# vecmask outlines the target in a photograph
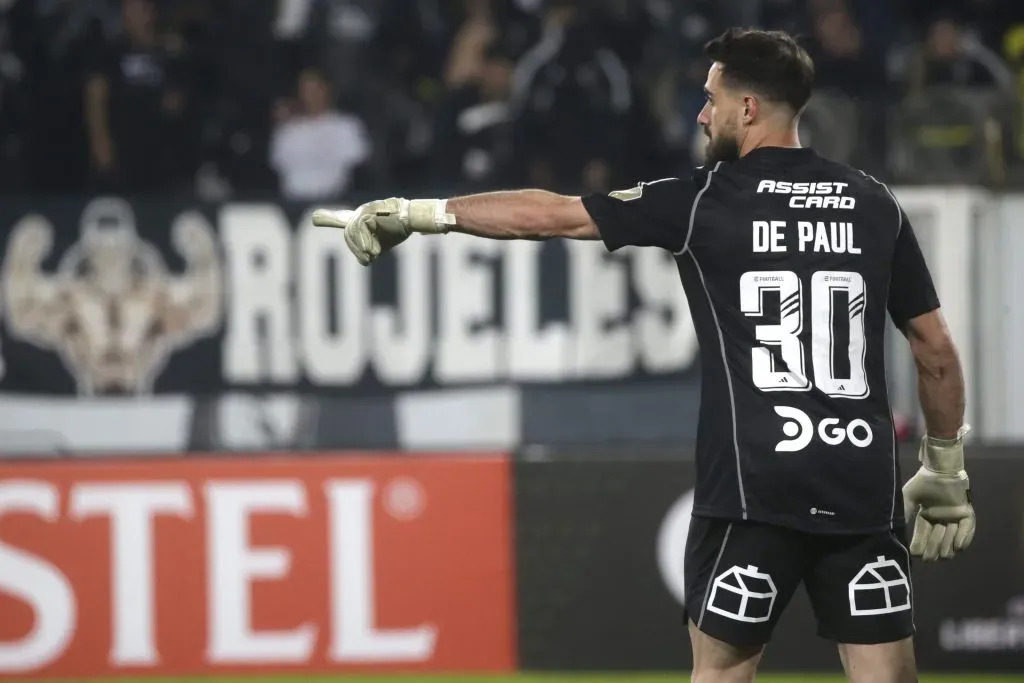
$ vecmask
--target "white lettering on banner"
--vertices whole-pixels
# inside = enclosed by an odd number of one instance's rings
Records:
[[[623,323],[628,307],[625,266],[622,262],[605,256],[604,252],[593,248],[593,244],[583,241],[569,241],[568,245],[570,257],[570,314],[575,326],[575,345],[572,361],[575,376],[594,378],[609,378],[627,375],[633,369],[635,362],[629,328]]]
[[[369,307],[369,271],[353,259],[339,233],[313,227],[308,216],[300,224],[298,240],[298,283],[299,323],[305,368],[310,380],[317,384],[349,384],[357,381],[364,371],[367,362],[365,324]],[[330,329],[333,321],[337,329]]]
[[[250,545],[249,517],[258,512],[303,516],[307,514],[305,491],[301,483],[292,481],[268,482],[209,483],[206,489],[208,512],[207,549],[210,565],[207,606],[210,637],[208,656],[213,663],[301,663],[310,659],[317,636],[316,626],[308,623],[289,631],[254,631],[252,627],[251,585],[254,580],[281,580],[288,575],[291,557],[287,549],[275,547],[255,549]]]
[[[685,293],[680,283],[676,261],[666,252],[649,249],[637,249],[633,255],[632,279],[639,298],[648,305],[635,312],[635,334],[642,365],[650,373],[665,372],[687,367],[693,362],[699,349]]]
[[[465,235],[449,235],[440,251],[441,270],[439,280],[438,304],[439,310],[438,352],[436,374],[439,382],[493,381],[498,378],[499,357],[501,341],[494,324],[495,283],[493,269],[482,260],[492,261],[503,248],[499,242],[480,239]]]
[[[320,629],[310,620],[289,630],[253,629],[253,583],[287,580],[291,572],[291,550],[285,547],[253,547],[250,530],[253,518],[262,514],[305,518],[309,513],[307,490],[301,480],[212,480],[205,485],[205,518],[191,524],[205,523],[206,561],[206,662],[213,665],[308,663],[314,657]],[[159,646],[156,561],[158,541],[156,517],[167,515],[188,519],[195,513],[192,487],[185,481],[72,484],[67,493],[67,518],[74,522],[104,516],[109,517],[111,651],[105,656],[112,667],[154,668],[163,665]],[[439,628],[432,623],[390,628],[377,627],[377,571],[374,548],[374,486],[370,479],[327,479],[322,486],[328,514],[328,551],[329,631],[321,645],[333,662],[362,664],[429,661],[435,654]],[[79,603],[68,577],[47,559],[0,540],[0,593],[29,606],[35,615],[28,634],[13,640],[0,640],[0,674],[31,672],[58,662],[75,640]],[[7,515],[31,515],[53,525],[61,521],[61,491],[47,482],[11,479],[0,483],[0,519]]]
[[[111,579],[113,643],[110,657],[120,666],[151,666],[160,663],[154,633],[154,556],[153,517],[158,514],[170,514],[185,517],[192,513],[191,491],[185,483],[154,483],[149,484],[83,484],[76,487],[69,502],[69,514],[74,520],[104,515],[110,516],[111,537],[110,548],[112,574]]]
[[[939,634],[940,646],[944,652],[1024,652],[1024,617],[999,617],[955,619],[945,619],[940,623]]]
[[[539,322],[541,304],[539,257],[541,243],[533,241],[514,241],[507,245],[505,255],[504,307],[507,317],[508,333],[507,348],[509,356],[507,373],[515,380],[544,380],[555,381],[563,378],[568,371],[569,338],[567,326],[562,322],[550,323],[542,330]]]
[[[331,575],[331,614],[335,625],[329,655],[336,661],[359,662],[382,661],[425,661],[433,654],[438,630],[430,624],[406,629],[380,630],[374,627],[375,595],[373,561],[371,505],[373,489],[371,481],[330,482],[325,486],[330,508],[330,549],[333,571]]]
[[[608,255],[600,243],[566,241],[568,288],[563,292],[569,319],[541,323],[542,297],[551,294],[541,281],[541,242],[491,241],[454,233],[442,239],[414,236],[395,251],[397,301],[391,304],[372,304],[372,270],[359,266],[349,255],[340,231],[312,227],[306,214],[294,234],[278,207],[236,205],[223,208],[220,218],[231,283],[223,352],[225,380],[233,384],[293,384],[302,377],[319,386],[349,386],[369,374],[387,386],[410,386],[431,378],[440,384],[515,381],[622,378],[640,367],[650,372],[671,372],[688,368],[696,358],[696,337],[674,261],[666,253],[633,248],[620,255]]]
[[[224,343],[224,371],[229,381],[248,383],[264,380],[283,383],[294,383],[300,375],[293,339],[294,324],[290,293],[292,270],[292,253],[290,229],[282,211],[273,205],[227,205],[220,213],[221,234],[224,241],[230,282],[227,327]]]
[[[0,642],[0,673],[20,673],[44,667],[58,659],[70,643],[77,627],[77,603],[73,588],[63,573],[55,566],[41,557],[11,546],[0,541],[0,591],[17,598],[31,607],[35,616],[33,627],[28,634],[18,640]],[[40,482],[10,480],[0,483],[0,517],[12,512],[29,513],[52,523],[60,517],[60,494],[56,487]]]
[[[371,315],[372,343],[374,368],[382,382],[393,385],[414,384],[425,374],[429,362],[431,345],[430,330],[430,308],[428,260],[431,252],[429,246],[437,241],[414,236],[394,252],[397,263],[397,308],[382,306],[373,309]]]

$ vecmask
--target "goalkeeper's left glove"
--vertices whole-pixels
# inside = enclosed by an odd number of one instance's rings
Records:
[[[455,222],[454,216],[446,211],[447,200],[426,199],[410,200],[399,198],[390,198],[365,203],[353,211],[333,211],[322,209],[315,211],[312,218],[313,224],[320,227],[340,228],[344,230],[346,244],[362,265],[368,266],[382,254],[406,240],[412,233],[445,234]]]
[[[920,469],[903,487],[905,514],[908,525],[912,516],[917,515],[909,553],[926,561],[948,559],[969,546],[975,534],[976,519],[970,495],[969,479],[964,467],[963,441],[970,428],[964,425],[953,440],[924,436],[919,451]]]

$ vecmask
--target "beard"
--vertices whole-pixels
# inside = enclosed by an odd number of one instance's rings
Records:
[[[738,140],[733,136],[726,133],[721,133],[716,137],[712,137],[709,132],[705,129],[709,139],[707,145],[705,162],[709,165],[713,165],[719,162],[732,162],[740,159],[740,152]]]

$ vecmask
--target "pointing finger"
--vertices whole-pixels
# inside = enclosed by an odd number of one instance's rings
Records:
[[[314,210],[312,217],[312,224],[319,227],[328,227],[345,229],[356,213],[357,212],[351,210],[333,211],[322,209]]]

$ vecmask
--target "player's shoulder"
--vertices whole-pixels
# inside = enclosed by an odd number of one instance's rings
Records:
[[[843,163],[819,157],[822,167],[828,170],[830,176],[844,179],[852,188],[867,192],[874,192],[889,198],[892,194],[885,183],[863,170]]]
[[[707,182],[708,171],[702,167],[698,167],[691,172],[675,176],[639,181],[636,185],[625,189],[615,190],[607,194],[611,197],[623,201],[632,201],[640,199],[648,201],[656,200],[660,198],[671,199],[678,198],[680,193],[691,194],[701,189]]]

